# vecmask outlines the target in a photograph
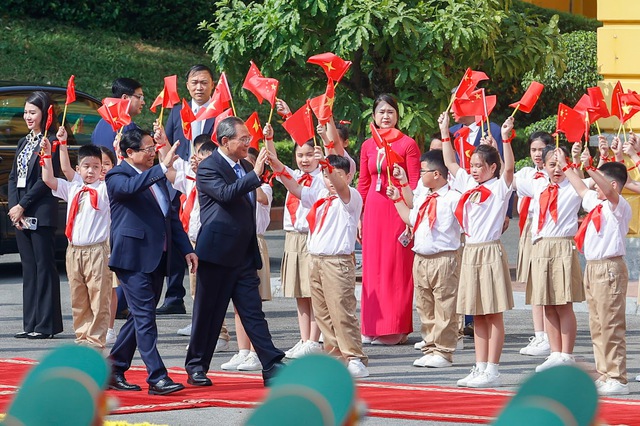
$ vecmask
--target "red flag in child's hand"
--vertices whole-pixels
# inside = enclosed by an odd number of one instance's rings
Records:
[[[54,113],[53,105],[49,105],[47,113],[47,117],[45,127],[45,131],[47,131],[50,127],[52,123],[53,119]]]
[[[102,100],[103,105],[98,110],[103,119],[110,124],[114,131],[118,131],[122,127],[131,123],[131,118],[128,112],[130,104],[130,99],[112,98],[106,98]]]
[[[497,102],[497,96],[495,95],[491,95],[489,96],[485,96],[485,100],[487,108],[487,115],[485,115],[483,110],[482,115],[477,115],[475,116],[476,124],[480,125],[483,121],[488,121],[488,115],[490,115],[495,107]]]
[[[372,137],[378,148],[384,148],[385,152],[385,155],[387,159],[388,167],[392,168],[395,164],[403,162],[403,158],[392,149],[390,143],[380,134],[379,130],[381,130],[374,125],[374,123],[370,123],[370,128],[372,135]]]
[[[176,104],[180,102],[180,98],[177,91],[177,76],[175,75],[164,77],[164,85],[163,89],[154,101],[150,109],[155,114],[157,106],[161,106],[164,108],[172,108]]]
[[[279,83],[276,79],[263,77],[260,71],[255,64],[251,60],[251,66],[243,84],[243,88],[247,89],[255,95],[261,105],[264,98],[271,104],[272,108],[274,107]]]
[[[309,103],[315,115],[318,120],[319,124],[323,125],[329,122],[332,115],[332,110],[335,98],[334,85],[333,81],[329,78],[327,85],[326,90],[324,94],[317,97],[311,99]]]
[[[556,132],[563,132],[570,143],[580,142],[585,129],[585,122],[583,116],[578,112],[561,102],[558,107],[557,126]]]
[[[250,144],[250,146],[259,151],[259,141],[263,139],[263,130],[260,124],[259,119],[257,112],[253,112],[245,122],[245,123],[252,137]]]
[[[515,108],[519,106],[518,110],[529,114],[537,102],[542,91],[544,87],[544,85],[536,81],[532,81],[530,85],[522,97],[521,100],[511,104],[508,106]]]
[[[187,139],[192,140],[192,122],[195,121],[195,116],[190,106],[183,97],[182,103],[182,107],[180,111],[180,115],[181,119],[183,133]]]
[[[601,89],[600,87],[593,87],[587,89],[588,95],[590,99],[590,103],[591,105],[588,109],[589,113],[589,117],[592,123],[601,118],[606,118],[612,116],[608,109]]]
[[[467,68],[465,72],[461,81],[456,89],[455,94],[455,99],[467,99],[469,94],[474,90],[479,82],[484,80],[488,80],[490,78],[484,72],[471,70],[471,68]]]
[[[461,166],[468,172],[470,169],[470,160],[473,153],[476,147],[468,142],[470,131],[468,126],[463,126],[455,132],[454,137],[454,147],[457,153]]]
[[[452,109],[456,118],[467,116],[475,116],[479,115],[484,116],[484,105],[482,91],[481,89],[468,93],[468,99],[455,99],[453,103]]]
[[[201,109],[196,116],[196,121],[201,121],[216,117],[230,106],[231,96],[224,71],[220,77],[219,81],[206,108]]]
[[[624,93],[620,81],[619,80],[614,87],[612,91],[611,100],[611,107],[610,109],[611,115],[615,115],[617,117],[622,121],[623,119],[622,104],[621,106],[620,96]]]
[[[296,143],[301,146],[314,136],[314,128],[311,113],[311,108],[309,105],[309,100],[308,102],[290,116],[282,125]]]
[[[621,105],[622,115],[622,122],[624,123],[640,111],[640,95],[633,91],[628,91],[628,92],[619,96]]]
[[[211,139],[215,144],[219,146],[220,145],[217,140],[217,130],[218,124],[226,118],[233,116],[234,116],[233,112],[231,108],[229,108],[223,112],[215,118]]]
[[[311,56],[306,62],[316,64],[322,67],[328,78],[334,82],[339,82],[351,65],[352,61],[346,61],[331,52],[329,52]]]
[[[68,105],[75,101],[76,100],[75,85],[75,76],[73,75],[69,78],[66,91],[66,99],[65,104]]]
[[[257,77],[264,78],[262,74],[258,68],[253,61],[250,61],[250,68],[246,76],[242,87],[253,92],[250,88],[251,87],[250,81],[253,77]],[[257,97],[260,104],[262,103],[263,99],[259,94],[253,93]]]

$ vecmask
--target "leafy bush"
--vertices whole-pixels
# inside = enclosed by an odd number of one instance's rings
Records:
[[[76,27],[100,30],[108,30],[151,39],[161,39],[176,43],[185,43],[201,45],[206,41],[206,35],[196,29],[202,16],[209,16],[215,11],[214,2],[209,0],[90,0],[82,2],[67,0],[56,1],[44,0],[34,0],[27,2],[20,0],[4,0],[3,12],[18,18],[28,16],[38,18],[48,18],[60,23],[67,23]]]
[[[561,33],[566,33],[583,30],[584,31],[595,31],[598,27],[603,26],[601,22],[595,19],[589,18],[579,15],[538,6],[531,3],[520,0],[514,0],[512,4],[512,10],[532,16],[537,17],[543,21],[548,20],[554,15],[559,15],[558,27]]]

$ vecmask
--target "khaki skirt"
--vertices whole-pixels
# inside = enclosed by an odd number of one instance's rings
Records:
[[[529,217],[526,221],[519,239],[518,252],[516,271],[516,281],[521,282],[526,284],[526,291],[527,297],[530,297],[531,293],[530,264],[531,266],[531,252],[532,248],[531,235],[532,220]]]
[[[281,265],[281,280],[284,297],[307,298],[311,297],[309,274],[310,256],[307,249],[307,234],[287,231],[285,237],[284,252]]]
[[[532,247],[531,258],[531,272],[532,288],[531,295],[526,300],[526,304],[541,305],[562,305],[572,302],[581,302],[585,300],[581,269],[573,237],[558,237],[556,238],[543,238],[535,242]]]
[[[482,315],[499,313],[512,309],[514,305],[512,288],[506,253],[502,243],[498,240],[492,242],[473,244],[466,244],[463,251],[461,263],[460,280],[457,304],[457,313],[469,315]]]
[[[271,300],[272,298],[270,280],[270,262],[267,243],[263,235],[257,235],[257,239],[262,262],[262,268],[257,271],[260,281],[259,290],[261,298],[264,301]]]

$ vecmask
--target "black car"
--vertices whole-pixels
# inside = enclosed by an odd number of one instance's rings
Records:
[[[48,93],[54,101],[54,107],[59,123],[61,122],[66,96],[66,87],[24,84],[4,81],[0,81],[0,254],[18,253],[15,237],[15,230],[8,217],[8,179],[16,152],[17,142],[29,132],[23,119],[25,99],[34,91],[43,91]],[[97,110],[102,104],[99,100],[85,93],[76,91],[76,101],[68,106],[65,123],[65,127],[69,136],[68,141],[71,163],[74,164],[78,146],[91,143],[91,135],[96,125],[101,118]],[[56,237],[56,252],[65,252],[67,240],[64,234],[66,213],[66,203],[61,201],[59,205],[60,210],[58,227]]]

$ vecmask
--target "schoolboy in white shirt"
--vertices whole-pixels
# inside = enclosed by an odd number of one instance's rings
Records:
[[[362,198],[355,188],[351,188],[348,184],[351,180],[349,161],[343,156],[331,155],[325,159],[321,147],[315,147],[315,157],[323,166],[325,188],[318,188],[301,186],[291,178],[281,175],[281,181],[293,195],[300,198],[303,205],[310,209],[307,219],[309,226],[308,249],[311,256],[310,271],[310,281],[313,307],[316,321],[324,337],[324,348],[327,353],[340,357],[348,362],[347,368],[354,378],[368,377],[369,373],[366,367],[369,358],[363,353],[362,347],[360,322],[356,314],[357,301],[355,297],[355,264],[353,254],[355,247],[357,225],[363,206]],[[280,171],[284,168],[275,155],[269,153],[269,159],[275,171]]]
[[[112,274],[108,267],[109,254],[108,237],[110,226],[110,208],[106,185],[100,179],[102,168],[102,154],[100,148],[93,144],[81,146],[78,152],[78,164],[76,169],[83,182],[65,180],[55,177],[51,161],[51,145],[46,139],[41,143],[44,151],[42,173],[43,182],[52,190],[53,195],[67,202],[67,222],[65,233],[69,242],[66,255],[66,268],[70,289],[74,332],[76,337],[76,343],[83,343],[99,349],[105,348],[107,330],[109,325],[112,287]]]
[[[388,187],[387,194],[394,203],[400,216],[406,224],[413,227],[414,237],[414,253],[413,276],[416,299],[416,308],[419,314],[422,326],[422,336],[425,343],[422,347],[423,356],[413,362],[413,366],[438,368],[451,366],[458,338],[458,319],[456,313],[457,294],[459,281],[458,252],[460,245],[460,226],[454,214],[461,195],[459,192],[450,189],[448,182],[448,173],[441,150],[431,150],[421,156],[421,182],[427,190],[420,191],[419,195],[415,197],[408,186],[406,174],[400,166],[394,165],[394,175],[401,183],[402,193],[392,185]]]

